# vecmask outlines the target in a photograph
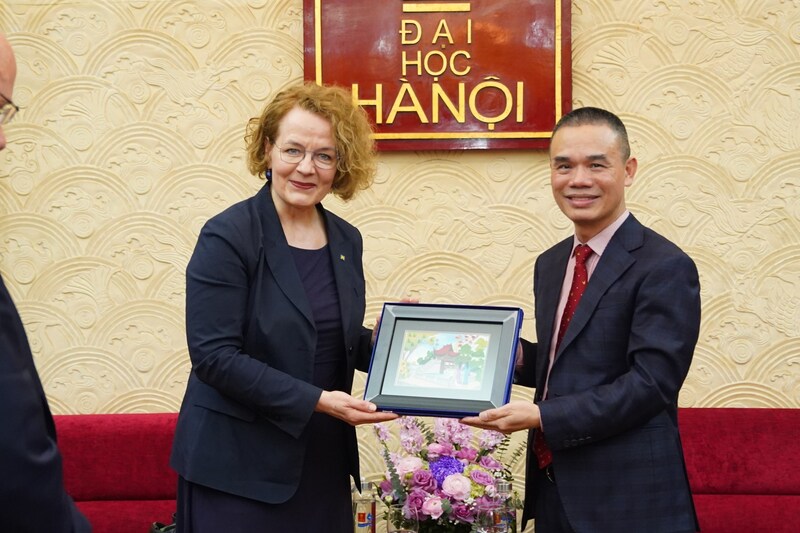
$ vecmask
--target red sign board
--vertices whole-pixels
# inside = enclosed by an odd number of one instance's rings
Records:
[[[378,147],[383,150],[476,149],[547,148],[554,123],[569,110],[571,99],[571,41],[569,0],[482,0],[460,1],[392,0],[304,0],[304,66],[306,79],[351,88],[354,100],[365,109],[374,122]]]

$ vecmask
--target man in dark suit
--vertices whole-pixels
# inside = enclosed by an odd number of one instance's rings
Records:
[[[61,459],[56,443],[55,427],[42,385],[38,376],[22,322],[0,276],[0,531],[18,533],[81,533],[91,531],[91,527],[64,489]],[[5,147],[6,141],[2,126],[12,118],[18,108],[11,100],[16,72],[16,64],[12,49],[4,35],[0,34],[0,151]]]
[[[700,290],[696,266],[686,254],[662,236],[643,226],[626,208],[624,190],[632,184],[637,168],[623,123],[616,115],[598,108],[580,108],[563,117],[555,127],[550,147],[551,183],[557,205],[574,224],[575,234],[544,252],[537,260],[534,271],[535,318],[538,343],[521,342],[517,383],[536,387],[534,402],[517,401],[463,420],[473,425],[508,432],[530,428],[523,522],[535,517],[536,532],[690,532],[698,527],[684,462],[677,421],[677,396],[689,369],[700,328]]]

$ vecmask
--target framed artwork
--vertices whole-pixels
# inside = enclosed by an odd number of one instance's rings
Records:
[[[401,414],[458,418],[474,414],[508,403],[513,376],[516,350],[523,317],[522,308],[505,307],[396,303],[385,303],[380,321],[365,389],[365,399],[374,403],[382,410]]]

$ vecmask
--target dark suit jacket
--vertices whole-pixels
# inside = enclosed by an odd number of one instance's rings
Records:
[[[306,446],[304,431],[322,391],[311,384],[317,336],[308,300],[276,212],[267,183],[254,197],[234,205],[206,223],[187,269],[186,326],[192,369],[177,426],[170,465],[185,479],[226,492],[269,503],[283,503],[296,493]],[[368,369],[371,331],[362,326],[365,309],[365,284],[362,266],[362,241],[360,233],[351,225],[319,206],[325,220],[340,304],[347,359],[347,392],[351,387],[355,368]],[[360,480],[355,429],[349,426],[347,460],[354,479]]]
[[[91,527],[64,489],[61,457],[57,446],[54,422],[36,369],[22,322],[0,276],[0,531],[20,533],[47,533],[90,532]]]
[[[525,363],[517,379],[520,384],[536,387],[535,401],[539,404],[546,440],[552,450],[556,482],[567,515],[575,531],[639,531],[651,533],[695,530],[697,523],[684,462],[677,421],[677,396],[689,369],[699,332],[700,302],[698,274],[694,262],[674,244],[642,225],[631,214],[612,238],[597,265],[558,351],[550,376],[547,400],[541,401],[560,290],[573,241],[572,236],[543,253],[536,262],[534,274],[535,315],[538,344],[523,343]],[[537,490],[533,481],[536,462],[529,450],[524,520],[532,517]]]

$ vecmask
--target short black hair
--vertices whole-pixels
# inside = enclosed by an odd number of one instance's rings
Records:
[[[604,109],[593,107],[584,107],[575,109],[565,115],[558,121],[553,130],[552,136],[555,136],[556,132],[563,127],[572,127],[584,125],[592,125],[603,124],[608,126],[617,134],[624,161],[628,160],[631,154],[630,146],[627,131],[621,119],[613,113]]]

